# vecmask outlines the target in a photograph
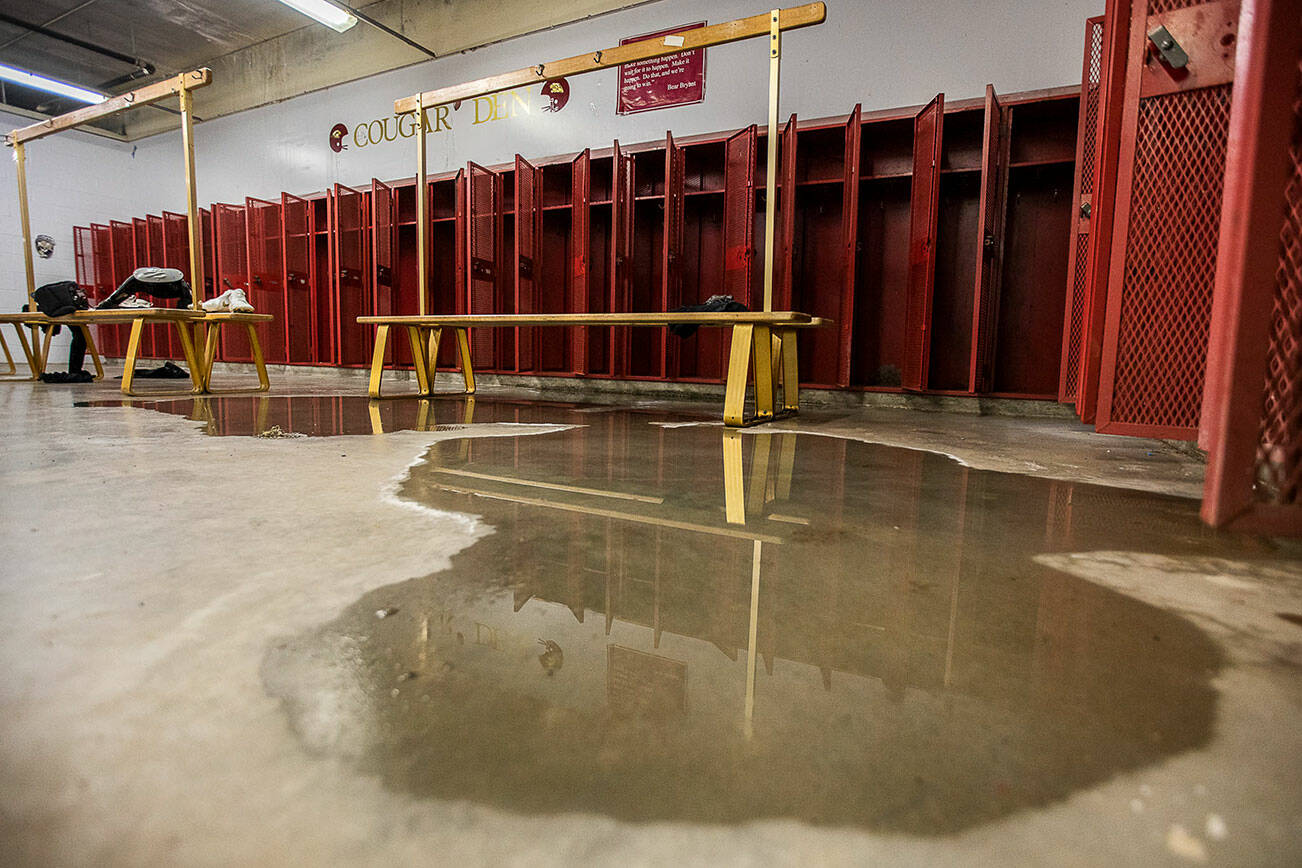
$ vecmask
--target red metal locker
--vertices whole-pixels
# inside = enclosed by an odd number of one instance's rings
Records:
[[[188,227],[186,215],[167,211],[162,213],[163,233],[163,259],[165,267],[179,269],[191,285],[191,291],[195,292],[190,274]],[[180,341],[174,328],[160,329],[159,337],[165,336],[168,359],[179,359],[183,357]],[[179,302],[173,306],[181,307]]]
[[[685,222],[685,151],[677,146],[671,133],[667,132],[665,154],[665,196],[663,229],[662,284],[660,298],[660,310],[669,311],[683,305],[683,253]],[[668,339],[668,330],[660,330],[661,350],[661,377],[677,376],[679,369],[679,353],[681,341]]]
[[[217,203],[213,207],[216,286],[219,294],[231,289],[239,289],[248,294],[248,266],[245,206]],[[251,350],[246,335],[236,328],[223,328],[220,332],[220,359],[229,362],[251,362]]]
[[[903,387],[908,390],[921,390],[926,387],[929,365],[930,325],[935,273],[935,244],[937,229],[940,170],[943,124],[944,94],[938,94],[915,118],[909,250],[909,295],[906,325],[906,353],[902,375]]]
[[[311,250],[313,273],[315,339],[312,350],[314,362],[320,365],[338,365],[337,326],[338,314],[335,289],[336,237],[334,230],[335,225],[336,197],[333,190],[327,189],[321,199],[310,200],[310,225],[313,235]]]
[[[335,298],[337,347],[337,363],[343,366],[363,367],[369,364],[373,328],[357,324],[357,317],[367,315],[373,310],[374,304],[367,266],[368,228],[363,192],[335,183],[334,238],[335,244]]]
[[[779,181],[779,225],[777,229],[777,248],[774,267],[773,309],[778,310],[790,310],[793,302],[792,284],[793,280],[793,262],[795,238],[797,143],[797,116],[793,112],[782,131],[780,141],[781,175]]]
[[[200,209],[200,225],[203,248],[204,270],[204,284],[202,288],[194,287],[200,294],[201,300],[206,300],[220,294],[212,288],[218,284],[216,273],[215,240],[215,229],[213,223],[211,209]]]
[[[757,127],[752,125],[728,138],[725,143],[723,236],[724,244],[723,292],[749,308],[754,308],[751,297],[752,265],[755,255],[754,232],[755,195],[755,158],[757,138]]]
[[[1196,436],[1202,397],[1227,148],[1235,35],[1239,19],[1237,2],[1195,3],[1171,10],[1168,0],[1135,0],[1132,9],[1116,213],[1117,241],[1113,249],[1099,394],[1097,429],[1105,433],[1191,439]],[[1156,56],[1147,35],[1164,26],[1188,56],[1187,65],[1174,70]]]
[[[142,218],[132,218],[131,224],[132,230],[135,268],[155,265],[151,255],[148,222]],[[155,326],[146,326],[142,331],[137,354],[138,358],[149,359],[156,357],[154,342]],[[153,301],[152,296],[144,300]]]
[[[1209,449],[1202,515],[1208,523],[1252,532],[1302,536],[1302,25],[1302,0],[1245,0],[1233,97],[1225,185],[1225,210],[1220,234],[1201,439]]]
[[[992,391],[993,387],[993,369],[998,320],[999,280],[1003,265],[1004,195],[1007,186],[1008,154],[1008,139],[1004,113],[992,85],[987,84],[982,151],[982,169],[978,224],[978,258],[972,320],[973,338],[968,390],[975,393]]]
[[[514,311],[520,313],[535,313],[540,311],[539,287],[541,278],[542,196],[542,172],[517,153],[515,160],[514,190],[515,218],[514,245]],[[539,367],[538,349],[533,328],[513,328],[515,370],[521,372],[536,371]]]
[[[396,251],[396,197],[391,187],[373,178],[371,186],[371,204],[370,239],[371,259],[370,280],[373,291],[372,314],[382,316],[398,313],[415,314],[415,310],[402,310],[398,303],[395,277]],[[405,340],[389,341],[386,350],[386,364],[399,364],[410,367],[412,363],[410,349]]]
[[[1065,307],[1058,398],[1060,402],[1075,403],[1080,387],[1081,360],[1085,344],[1088,286],[1088,255],[1096,165],[1095,156],[1100,114],[1100,90],[1103,70],[1104,16],[1097,16],[1086,20],[1084,55],[1079,113],[1073,198],[1077,211],[1069,243],[1067,298]]]
[[[249,299],[256,312],[270,314],[275,318],[258,332],[266,362],[282,364],[287,360],[286,337],[286,298],[283,281],[283,252],[281,234],[281,203],[246,197],[246,227]]]
[[[610,291],[609,310],[613,312],[632,312],[632,262],[634,231],[634,160],[632,155],[622,153],[617,139],[613,147],[612,170],[611,238]],[[611,330],[612,338],[611,371],[614,376],[628,376],[631,336],[629,327],[617,327]]]
[[[114,291],[132,272],[136,266],[136,255],[133,229],[131,224],[111,219],[109,227],[111,266],[108,293]],[[125,356],[128,340],[128,334],[124,327],[116,327],[108,330],[113,331],[119,356]]]
[[[496,308],[499,273],[498,267],[502,233],[502,181],[499,174],[472,162],[468,164],[467,243],[468,282],[467,289],[467,314],[504,313]],[[476,368],[492,370],[498,365],[498,329],[474,329],[472,333],[472,362]]]
[[[310,364],[315,361],[316,329],[315,313],[317,302],[311,223],[311,205],[308,200],[282,192],[281,200],[283,267],[282,284],[285,288],[285,321],[287,361],[292,364]]]
[[[571,214],[570,259],[571,263],[569,311],[576,313],[587,312],[590,287],[589,271],[590,259],[590,201],[591,197],[590,150],[585,148],[571,163]],[[585,327],[571,329],[571,347],[570,368],[575,375],[587,374],[588,345],[590,328]]]
[[[94,243],[91,227],[76,226],[73,230],[74,262],[76,279],[83,292],[90,298],[95,298],[97,282],[95,271],[96,261],[94,255]]]

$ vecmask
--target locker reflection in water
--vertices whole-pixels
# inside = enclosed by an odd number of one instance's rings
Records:
[[[571,409],[584,426],[540,436],[450,440],[436,443],[399,486],[398,497],[444,513],[475,515],[493,531],[451,557],[450,567],[369,592],[329,624],[277,643],[265,658],[262,678],[308,749],[339,755],[393,788],[432,798],[468,799],[531,815],[584,811],[643,821],[741,822],[767,816],[929,834],[951,832],[1060,800],[1083,788],[1205,744],[1212,734],[1220,653],[1190,622],[1036,563],[1039,553],[1101,548],[1225,556],[1251,551],[1253,543],[1201,532],[1191,504],[1178,499],[973,470],[939,455],[790,432],[722,432],[712,427],[665,428],[636,411]]]

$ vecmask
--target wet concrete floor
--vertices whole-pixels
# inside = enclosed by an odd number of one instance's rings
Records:
[[[1293,584],[1302,578],[1294,547],[1205,529],[1190,499],[969,467],[934,452],[861,442],[809,429],[726,431],[701,414],[611,405],[485,398],[374,402],[350,395],[151,400],[127,411],[196,421],[210,435],[321,437],[426,432],[438,435],[392,490],[395,500],[425,516],[474,516],[474,532],[445,565],[422,572],[405,565],[320,619],[271,636],[257,648],[256,681],[305,758],[332,761],[398,796],[436,804],[466,803],[518,817],[603,817],[619,823],[727,827],[765,822],[942,839],[1062,805],[1120,778],[1142,775],[1211,748],[1226,717],[1220,689],[1237,656],[1220,637],[1172,607],[1091,579],[1091,571],[1171,568],[1172,582],[1200,569],[1243,584],[1261,579],[1241,564],[1268,560]],[[1185,838],[1155,842],[1172,859],[1206,857],[1214,831],[1180,829]],[[1260,634],[1296,629],[1291,601]],[[75,408],[85,414],[124,403],[99,400]]]

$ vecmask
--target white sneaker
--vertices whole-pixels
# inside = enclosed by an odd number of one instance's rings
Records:
[[[227,305],[230,311],[234,313],[243,312],[253,312],[254,308],[248,300],[243,289],[234,289],[229,291],[229,296],[227,300]]]
[[[226,311],[229,307],[229,298],[234,290],[226,290],[222,294],[201,303],[201,307],[208,312],[219,312]]]

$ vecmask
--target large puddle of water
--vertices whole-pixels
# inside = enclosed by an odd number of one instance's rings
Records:
[[[503,401],[485,418],[584,425],[558,434],[437,442],[400,487],[399,497],[430,508],[480,515],[496,531],[454,557],[450,570],[397,582],[368,594],[321,628],[277,642],[264,661],[262,678],[308,751],[341,758],[393,789],[431,798],[477,802],[528,815],[586,812],[627,820],[729,823],[775,818],[923,834],[949,833],[1036,806],[1206,744],[1213,734],[1220,651],[1187,620],[1034,562],[1039,553],[1114,550],[1238,557],[1264,553],[1265,543],[1213,533],[1198,523],[1194,501],[966,468],[943,456],[813,435],[658,426],[644,413]],[[460,424],[458,405],[433,402],[441,423]],[[412,402],[389,402],[395,412],[419,412]]]

